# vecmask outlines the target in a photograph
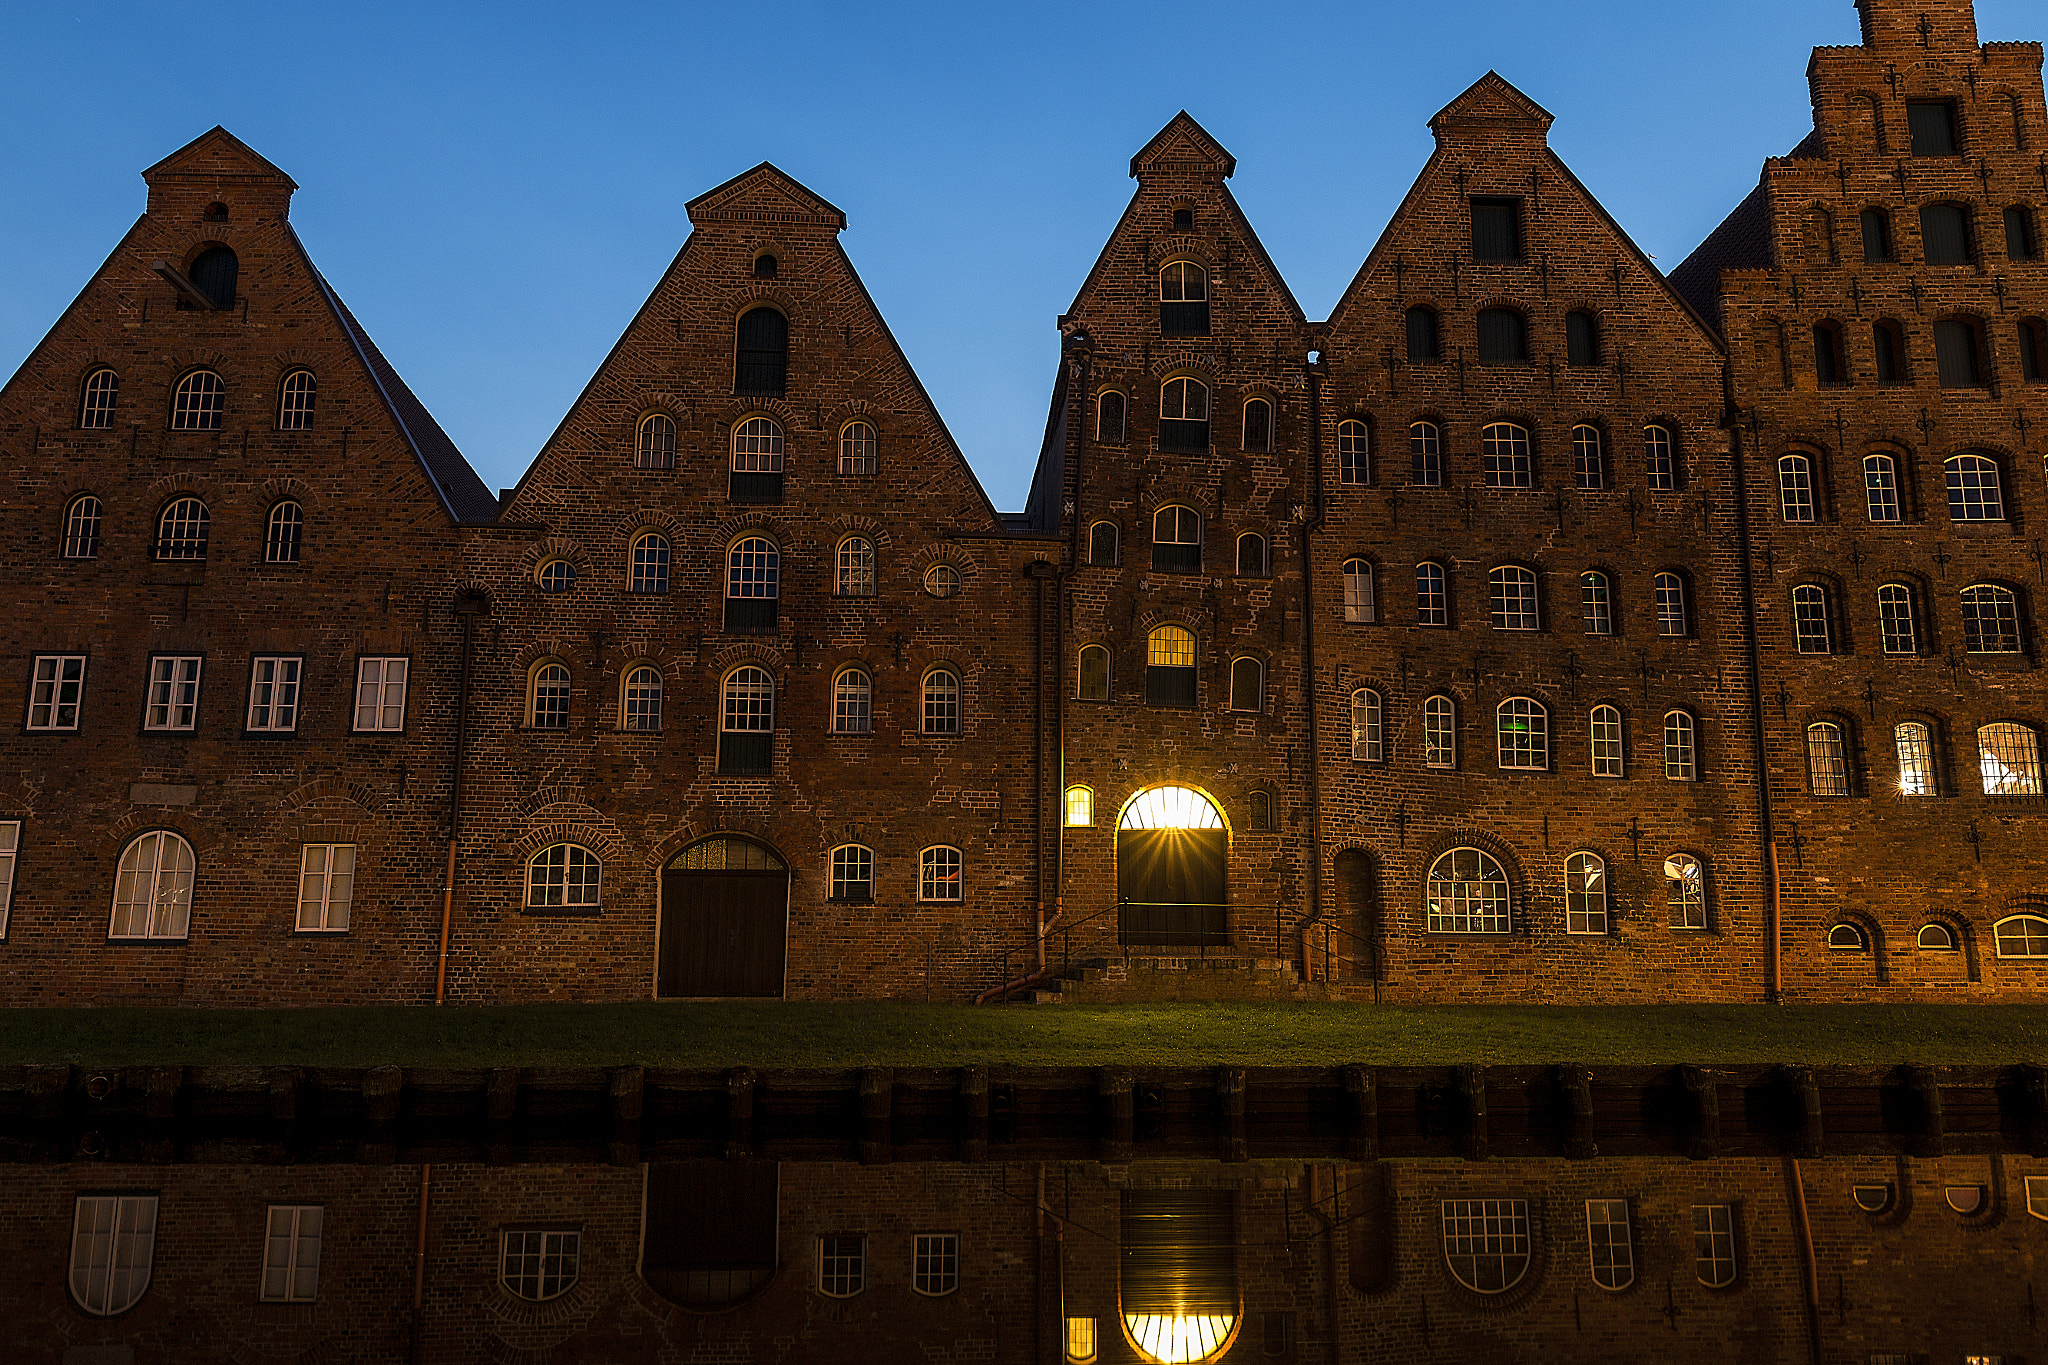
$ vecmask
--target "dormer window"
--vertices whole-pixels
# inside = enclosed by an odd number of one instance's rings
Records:
[[[1908,102],[1907,108],[1912,156],[1952,156],[1958,153],[1953,104],[1945,101]]]

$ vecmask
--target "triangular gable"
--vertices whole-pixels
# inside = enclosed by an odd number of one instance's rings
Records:
[[[1227,178],[1234,174],[1235,158],[1193,118],[1183,109],[1131,159],[1130,176],[1140,178],[1147,173],[1217,174]]]
[[[145,182],[152,185],[161,180],[184,177],[209,179],[236,178],[273,179],[291,191],[299,188],[288,175],[219,124],[141,172]]]
[[[766,161],[688,202],[685,207],[692,224],[715,222],[754,222],[809,225],[841,230],[847,225],[843,212],[773,165]]]
[[[1555,117],[1494,71],[1490,70],[1431,118],[1428,125],[1440,141],[1451,131],[1511,128],[1523,128],[1545,136]]]

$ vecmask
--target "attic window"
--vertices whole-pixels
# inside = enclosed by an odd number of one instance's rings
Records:
[[[1474,259],[1483,262],[1510,262],[1523,260],[1523,250],[1519,222],[1519,200],[1514,198],[1474,198],[1471,202],[1471,224]]]
[[[226,222],[229,218],[229,209],[224,203],[216,201],[208,205],[203,217],[205,222]]]
[[[1952,156],[1958,153],[1953,105],[1945,101],[1931,102],[1909,102],[1907,107],[1912,156]]]
[[[771,253],[764,253],[757,257],[754,263],[754,274],[755,278],[772,279],[777,277],[779,265],[778,257]]]
[[[238,280],[238,262],[235,252],[224,246],[215,246],[202,251],[191,264],[187,273],[193,285],[212,302],[216,309],[230,309],[234,304]]]
[[[1175,207],[1172,212],[1172,225],[1175,230],[1191,230],[1194,226],[1192,207]]]

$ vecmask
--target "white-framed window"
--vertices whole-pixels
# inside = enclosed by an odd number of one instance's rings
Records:
[[[772,541],[762,536],[748,536],[733,543],[728,552],[726,596],[729,600],[774,600],[779,598],[779,547]]]
[[[644,664],[628,669],[622,685],[621,728],[630,731],[649,733],[658,732],[662,726],[663,684],[660,669]]]
[[[1604,445],[1600,429],[1590,424],[1582,423],[1573,427],[1571,434],[1574,452],[1574,470],[1576,486],[1581,491],[1599,491],[1607,486]]]
[[[1589,570],[1582,573],[1580,582],[1581,586],[1582,612],[1586,634],[1592,636],[1607,636],[1613,633],[1611,585],[1607,575],[1601,571]]]
[[[548,1229],[508,1229],[502,1232],[500,1282],[504,1289],[517,1298],[537,1302],[558,1298],[574,1287],[580,1277],[580,1230]]]
[[[1655,601],[1659,634],[1668,637],[1685,637],[1691,633],[1691,621],[1685,579],[1677,572],[1658,572],[1654,578]]]
[[[1091,526],[1089,536],[1089,564],[1100,567],[1116,567],[1120,562],[1120,528],[1117,523],[1109,521],[1098,521]]]
[[[87,376],[82,386],[79,425],[82,429],[105,430],[112,428],[115,408],[119,389],[119,376],[114,370],[102,367],[94,370]]]
[[[1441,1203],[1442,1242],[1448,1268],[1461,1285],[1480,1294],[1498,1294],[1513,1288],[1525,1276],[1532,1256],[1526,1200],[1448,1200]]]
[[[538,851],[529,859],[526,905],[531,908],[596,910],[600,905],[601,863],[596,854],[580,845],[563,843]]]
[[[782,473],[784,466],[784,433],[780,424],[765,416],[756,416],[740,423],[734,430],[732,441],[732,470],[736,473]]]
[[[831,853],[831,899],[837,901],[869,902],[873,900],[874,872],[874,854],[870,848],[856,843],[834,848]]]
[[[721,685],[719,772],[734,774],[757,774],[769,771],[772,765],[773,737],[775,726],[775,680],[766,670],[749,664],[732,670]]]
[[[1200,264],[1189,261],[1175,261],[1163,266],[1160,271],[1160,299],[1162,303],[1203,302],[1208,299],[1208,272]]]
[[[2021,636],[2017,597],[2013,590],[2000,584],[1980,583],[1967,586],[1960,595],[1965,651],[1973,653],[2018,653],[2021,649]]]
[[[192,848],[184,838],[169,830],[150,830],[138,836],[127,845],[118,862],[108,938],[184,940],[188,933],[196,865]]]
[[[1788,523],[1812,523],[1815,519],[1815,504],[1811,460],[1801,453],[1782,456],[1778,463],[1778,472],[1782,519]]]
[[[1899,792],[1906,796],[1933,796],[1938,794],[1931,730],[1925,722],[1907,721],[1894,724],[1893,734],[1898,767]]]
[[[1592,774],[1597,777],[1625,777],[1625,752],[1622,715],[1618,708],[1607,704],[1594,706],[1589,717],[1590,746]]]
[[[397,732],[403,730],[409,661],[406,657],[361,657],[358,662],[354,726],[355,732]]]
[[[85,655],[37,655],[34,660],[28,710],[25,728],[34,731],[74,731],[78,729],[86,661]]]
[[[1864,457],[1863,468],[1868,519],[1874,523],[1895,523],[1901,520],[1896,461],[1891,455],[1874,454]]]
[[[1456,768],[1455,702],[1448,696],[1437,694],[1426,699],[1422,705],[1425,767],[1438,769]]]
[[[1827,590],[1819,584],[1800,584],[1792,589],[1792,601],[1797,653],[1806,654],[1827,654],[1833,652],[1831,605]]]
[[[1431,561],[1416,564],[1417,625],[1429,627],[1447,627],[1450,623],[1449,600],[1445,570],[1441,564]]]
[[[1708,922],[1704,864],[1699,858],[1688,853],[1674,853],[1665,859],[1663,868],[1670,912],[1670,927],[1677,929],[1703,930],[1708,927]]]
[[[1373,689],[1360,689],[1351,694],[1351,756],[1354,761],[1367,762],[1380,762],[1383,758],[1383,706],[1381,694]]]
[[[1098,1335],[1097,1320],[1092,1317],[1067,1317],[1064,1326],[1064,1357],[1067,1365],[1093,1365],[1098,1357]]]
[[[0,940],[4,940],[7,935],[15,873],[19,850],[21,821],[0,821]]]
[[[1071,828],[1091,827],[1093,823],[1094,794],[1091,788],[1081,785],[1067,787],[1064,795],[1063,814],[1064,824]]]
[[[63,557],[67,559],[95,559],[99,546],[103,509],[101,501],[95,496],[81,495],[70,502],[65,511]]]
[[[175,386],[170,426],[173,431],[218,431],[221,427],[224,408],[224,383],[219,375],[209,370],[197,370],[183,376]]]
[[[1249,656],[1240,656],[1230,662],[1229,710],[1243,713],[1260,713],[1264,711],[1265,689],[1265,669],[1262,660]]]
[[[2041,768],[2037,733],[2031,726],[2009,722],[2001,722],[1979,727],[1977,737],[1983,790],[1987,796],[2038,796],[2042,794]]]
[[[819,1292],[827,1297],[846,1298],[859,1294],[865,1287],[865,1236],[857,1234],[825,1234],[818,1238],[817,1284]]]
[[[633,539],[630,548],[630,563],[629,592],[636,594],[664,594],[668,592],[671,555],[671,544],[667,537],[655,532],[644,532]]]
[[[919,1294],[936,1297],[953,1293],[959,1285],[960,1237],[955,1233],[921,1233],[913,1235],[913,1289]]]
[[[1347,485],[1366,485],[1371,481],[1371,451],[1370,428],[1364,421],[1348,418],[1338,425],[1339,483]]]
[[[193,497],[180,497],[173,500],[163,508],[157,519],[154,557],[161,561],[199,561],[206,559],[210,533],[210,512],[200,499]]]
[[[160,656],[151,657],[149,683],[143,729],[151,731],[190,731],[196,728],[198,699],[202,665],[202,656]]]
[[[1351,558],[1343,564],[1344,611],[1346,622],[1371,623],[1376,621],[1376,597],[1373,564],[1362,558]]]
[[[288,733],[295,731],[303,661],[297,656],[258,656],[252,657],[246,728],[251,732]]]
[[[1169,505],[1158,508],[1153,517],[1153,569],[1164,572],[1199,572],[1201,568],[1201,517],[1193,508],[1177,505]]]
[[[303,844],[296,925],[299,932],[339,932],[348,930],[358,846],[352,844]]]
[[[1810,786],[1813,795],[1822,797],[1851,795],[1845,738],[1841,725],[1830,721],[1818,721],[1806,726],[1806,747]]]
[[[1533,698],[1517,697],[1504,700],[1497,706],[1498,765],[1505,770],[1544,770],[1549,766],[1547,709]]]
[[[958,595],[961,590],[963,579],[957,568],[949,564],[935,564],[928,567],[923,576],[923,587],[925,592],[934,598],[949,599]]]
[[[1958,951],[1957,935],[1949,926],[1939,923],[1929,923],[1921,927],[1916,933],[1916,948],[1922,951],[1943,953]]]
[[[1210,443],[1210,395],[1208,387],[1195,378],[1183,376],[1169,379],[1161,386],[1158,442],[1161,450],[1206,451]]]
[[[1644,427],[1646,477],[1651,492],[1668,492],[1676,490],[1678,478],[1673,435],[1669,428],[1660,424],[1652,424]]]
[[[530,675],[528,717],[528,726],[538,730],[565,730],[569,728],[570,716],[571,676],[568,667],[558,661],[548,660],[535,664]]]
[[[265,550],[265,562],[275,564],[295,564],[300,562],[304,525],[303,507],[297,502],[288,499],[279,502],[272,507],[266,519]]]
[[[920,733],[933,736],[957,736],[961,733],[962,689],[958,674],[947,668],[935,668],[926,673],[921,683]]]
[[[1845,923],[1839,923],[1830,927],[1825,937],[1825,945],[1829,950],[1860,953],[1868,950],[1868,939],[1861,926]]]
[[[1528,429],[1513,423],[1492,423],[1482,430],[1482,461],[1485,486],[1493,488],[1528,489],[1533,487],[1533,470]]]
[[[1691,714],[1681,709],[1675,709],[1666,713],[1663,719],[1663,751],[1665,775],[1669,781],[1694,781],[1697,777],[1695,734],[1695,723]]]
[[[667,413],[649,413],[641,419],[637,431],[635,464],[639,469],[669,469],[674,467],[677,447],[677,429],[674,421]]]
[[[1623,1199],[1590,1199],[1585,1202],[1591,1274],[1595,1285],[1609,1291],[1620,1291],[1632,1284],[1634,1276],[1632,1245],[1627,1201]]]
[[[2048,919],[2038,914],[2018,914],[2001,919],[1993,925],[1993,934],[1996,956],[2001,959],[2034,960],[2048,958]]]
[[[1111,689],[1111,653],[1106,647],[1098,644],[1088,644],[1079,649],[1077,661],[1077,697],[1082,700],[1109,701]]]
[[[286,374],[279,389],[278,429],[282,431],[310,430],[313,424],[317,392],[317,379],[311,370],[299,369]]]
[[[2025,1207],[2028,1215],[2034,1218],[2048,1221],[2048,1176],[2027,1176],[2023,1178]]]
[[[259,1297],[262,1302],[316,1302],[324,1209],[317,1205],[270,1205],[267,1212],[265,1244]]]
[[[1738,1269],[1735,1244],[1733,1210],[1728,1204],[1692,1205],[1695,1268],[1697,1281],[1708,1288],[1724,1288],[1734,1284]]]
[[[1492,628],[1499,631],[1534,631],[1539,629],[1537,579],[1534,572],[1520,565],[1498,566],[1489,573]]]
[[[1442,487],[1444,480],[1440,428],[1435,422],[1418,421],[1410,424],[1411,483],[1418,487]]]
[[[107,1195],[78,1195],[75,1204],[68,1287],[75,1303],[90,1316],[111,1317],[131,1309],[146,1292],[151,1278],[158,1203],[157,1195]]]
[[[957,902],[963,900],[963,856],[959,849],[948,846],[934,846],[920,851],[919,901],[928,902]]]
[[[1999,521],[2005,519],[1999,467],[1994,460],[1980,454],[1964,454],[1949,457],[1944,463],[1946,488],[1951,519],[1955,521]]]
[[[1889,583],[1879,587],[1877,594],[1882,652],[1889,655],[1913,655],[1918,653],[1917,611],[1914,591],[1909,584]]]
[[[1566,930],[1568,934],[1603,935],[1609,931],[1608,897],[1605,862],[1598,855],[1581,851],[1568,856],[1565,863]]]
[[[876,557],[873,541],[861,536],[848,536],[837,547],[835,562],[834,595],[841,597],[870,598],[876,595]]]
[[[1427,876],[1427,928],[1429,932],[1472,934],[1507,934],[1510,930],[1510,886],[1503,868],[1493,856],[1479,849],[1467,847],[1447,851],[1434,861]]]
[[[872,476],[878,472],[878,434],[873,424],[865,420],[854,420],[845,424],[840,433],[838,472],[843,476]]]
[[[848,735],[864,735],[872,732],[873,688],[871,675],[861,668],[849,667],[840,671],[834,678],[834,704],[832,733]]]

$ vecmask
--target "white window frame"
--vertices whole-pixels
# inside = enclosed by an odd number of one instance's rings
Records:
[[[524,1302],[548,1302],[572,1291],[580,1280],[581,1229],[541,1228],[509,1228],[501,1230],[499,1284],[507,1294]],[[531,1283],[536,1292],[530,1294],[515,1286]],[[515,1272],[514,1257],[520,1262]]]
[[[318,393],[317,377],[310,369],[296,368],[285,375],[280,383],[277,422],[279,431],[298,431],[312,429]]]
[[[1094,790],[1086,785],[1077,784],[1068,787],[1065,791],[1063,805],[1063,824],[1069,828],[1085,828],[1094,826]]]
[[[1411,485],[1418,487],[1441,487],[1445,481],[1441,447],[1441,428],[1433,421],[1419,420],[1410,424]]]
[[[1781,517],[1786,524],[1810,524],[1816,521],[1816,514],[1811,457],[1802,453],[1791,453],[1781,457],[1777,462]]]
[[[629,545],[629,593],[641,595],[664,595],[668,592],[673,550],[672,543],[667,536],[657,531],[644,530],[633,537]]]
[[[355,843],[307,843],[302,845],[296,921],[296,931],[302,933],[343,933],[348,930],[359,848]]]
[[[286,734],[295,732],[303,670],[303,655],[258,655],[252,657],[245,729],[252,733]],[[270,676],[264,677],[267,665]]]
[[[834,677],[834,707],[831,733],[842,735],[869,735],[873,729],[873,677],[864,667],[850,666],[840,670]]]
[[[1650,492],[1672,492],[1677,490],[1677,468],[1675,452],[1675,438],[1670,428],[1662,424],[1652,423],[1644,427],[1646,481]]]
[[[1538,700],[1525,696],[1506,698],[1496,706],[1498,767],[1507,771],[1547,771],[1549,766],[1549,750],[1548,709]],[[1528,729],[1513,732],[1508,726],[1516,720],[1528,722]],[[1519,742],[1519,736],[1527,736],[1527,743]]]
[[[353,733],[403,733],[405,729],[405,710],[410,660],[409,656],[359,656],[354,697]]]
[[[570,728],[573,676],[568,666],[559,659],[547,658],[536,662],[529,671],[527,725],[530,729],[565,733]]]
[[[1376,608],[1375,575],[1372,563],[1364,558],[1352,557],[1343,564],[1343,580],[1345,621],[1353,623],[1373,623],[1377,621]]]
[[[678,440],[677,425],[669,413],[657,411],[643,415],[636,428],[635,468],[661,470],[675,468]]]
[[[1810,793],[1816,797],[1846,797],[1852,795],[1846,730],[1839,721],[1824,719],[1811,722],[1805,728],[1805,744]]]
[[[1893,734],[1898,774],[1898,784],[1901,795],[1909,797],[1925,797],[1938,795],[1938,777],[1934,759],[1932,727],[1924,721],[1908,720],[1894,723]]]
[[[1589,569],[1580,574],[1582,618],[1587,636],[1606,637],[1613,635],[1612,591],[1610,578],[1604,571]]]
[[[1447,628],[1450,624],[1450,594],[1447,571],[1441,562],[1426,559],[1415,566],[1417,626],[1431,628]]]
[[[111,1317],[127,1311],[143,1298],[152,1277],[154,1243],[159,1201],[156,1194],[81,1194],[75,1198],[68,1285],[73,1302],[92,1317]]]
[[[66,505],[62,557],[73,560],[92,560],[97,558],[104,508],[102,501],[96,495],[82,494],[71,499]]]
[[[1607,487],[1606,464],[1603,434],[1600,428],[1589,423],[1579,423],[1572,428],[1571,435],[1573,444],[1575,486],[1580,491],[1602,491]]]
[[[1357,418],[1350,418],[1340,422],[1338,429],[1339,483],[1343,485],[1368,485],[1371,480],[1371,429],[1367,423]]]
[[[1508,1292],[1523,1280],[1533,1259],[1526,1200],[1445,1200],[1440,1204],[1441,1242],[1448,1270],[1462,1287],[1486,1296]],[[1490,1276],[1481,1272],[1497,1260],[1500,1273]]]
[[[0,941],[4,941],[7,936],[11,912],[11,902],[19,853],[22,822],[18,820],[0,821]]]
[[[2018,961],[2048,961],[2048,916],[2038,911],[2027,911],[2001,917],[1993,925],[1993,942],[1995,955],[1999,960]],[[2042,927],[2037,930],[2024,929],[2016,934],[2004,933],[2005,926],[2025,921]],[[2021,951],[2007,951],[2008,944],[2017,942]],[[2041,951],[2028,951],[2037,943],[2041,945]]]
[[[526,859],[526,908],[559,911],[599,911],[602,903],[602,860],[595,851],[575,842],[561,841],[536,851]],[[551,857],[560,850],[561,858]]]
[[[1668,855],[1663,864],[1671,929],[1691,931],[1706,931],[1709,927],[1707,868],[1703,858],[1686,851],[1678,851]],[[1689,865],[1693,874],[1688,875],[1686,869]]]
[[[737,473],[760,473],[779,474],[784,471],[785,433],[780,423],[769,417],[756,414],[735,426],[731,440],[731,470]]]
[[[188,733],[196,730],[204,655],[153,654],[150,658],[143,727],[145,731],[165,733]]]
[[[1457,708],[1455,699],[1440,693],[1425,699],[1422,709],[1423,718],[1425,767],[1440,770],[1451,770],[1457,768]]]
[[[875,597],[877,592],[876,550],[873,541],[865,536],[851,535],[842,539],[836,548],[835,561],[834,595],[841,598],[867,599]]]
[[[79,427],[86,430],[111,430],[119,393],[119,374],[110,367],[100,366],[89,372],[82,386]],[[110,382],[100,383],[103,378]]]
[[[188,372],[179,379],[175,387],[170,426],[173,431],[219,431],[223,425],[225,386],[220,374],[204,368]]]
[[[1364,688],[1352,692],[1350,702],[1351,728],[1351,759],[1356,762],[1382,762],[1384,757],[1383,730],[1384,705],[1382,695],[1376,689]]]
[[[280,499],[268,510],[265,523],[265,562],[271,564],[298,564],[302,558],[305,521],[303,504],[294,499]],[[288,527],[290,532],[288,536],[283,531]]]
[[[1595,1286],[1610,1292],[1622,1292],[1633,1284],[1635,1272],[1628,1203],[1626,1199],[1587,1199],[1585,1204],[1590,1273]]]
[[[1462,845],[1440,854],[1431,864],[1425,877],[1426,932],[1467,935],[1504,935],[1511,932],[1513,917],[1513,886],[1504,866],[1491,854],[1482,849]]]
[[[1533,464],[1530,432],[1518,423],[1500,422],[1488,424],[1482,431],[1482,465],[1484,487],[1525,491],[1533,488]]]
[[[1877,592],[1881,650],[1884,654],[1904,657],[1918,654],[1917,598],[1912,584],[1893,582],[1881,584]]]
[[[873,849],[861,844],[853,843],[835,847],[829,854],[830,880],[830,899],[834,901],[872,902],[874,898],[875,860]]]
[[[1689,597],[1685,578],[1676,571],[1658,571],[1652,578],[1659,634],[1667,638],[1688,638],[1692,632]]]
[[[1570,935],[1603,936],[1609,933],[1610,923],[1607,869],[1603,857],[1581,849],[1569,855],[1565,861],[1566,932]]]
[[[1696,1280],[1709,1289],[1723,1289],[1732,1286],[1738,1278],[1739,1268],[1734,1226],[1734,1209],[1729,1203],[1693,1205],[1694,1256]]]
[[[939,666],[927,671],[920,683],[920,735],[928,737],[959,738],[964,730],[964,683],[959,672],[951,667]]]
[[[2002,473],[1996,461],[1980,453],[1968,452],[1951,456],[1944,460],[1944,481],[1951,521],[1972,523],[1999,522],[2006,520],[2002,486]],[[1959,506],[1964,515],[1957,515]]]
[[[961,903],[964,899],[964,854],[956,846],[936,845],[921,850],[919,857],[919,902],[924,903]]]
[[[1889,454],[1878,453],[1865,456],[1862,464],[1866,497],[1867,519],[1874,524],[1898,523],[1901,519],[1896,459]]]
[[[309,1303],[317,1301],[318,1275],[325,1207],[318,1205],[269,1205],[267,1210],[264,1254],[259,1289],[260,1302]]]
[[[139,834],[124,847],[118,859],[108,934],[109,940],[183,941],[189,937],[190,916],[196,885],[196,855],[189,842],[174,830],[152,829]],[[147,870],[130,867],[131,854],[139,860],[147,843],[149,861]]]
[[[1663,716],[1663,753],[1666,780],[1690,782],[1698,779],[1697,748],[1697,723],[1692,714],[1681,708],[1674,708]]]
[[[879,436],[877,428],[866,419],[856,419],[845,423],[840,432],[838,471],[841,476],[872,476],[878,473]]]
[[[1523,564],[1498,565],[1489,572],[1490,619],[1493,630],[1505,632],[1534,632],[1540,630],[1539,580],[1535,572]]]
[[[1228,709],[1237,714],[1263,714],[1266,708],[1266,670],[1264,662],[1256,656],[1241,655],[1231,660],[1229,667],[1229,684]],[[1252,706],[1239,706],[1239,670],[1249,668],[1252,679]]]
[[[912,1240],[912,1286],[915,1292],[926,1297],[944,1297],[958,1291],[961,1239],[958,1233],[914,1233]]]
[[[628,666],[621,683],[620,729],[633,733],[657,733],[661,731],[663,718],[664,682],[659,667],[643,662]],[[651,686],[644,684],[636,685],[635,679],[652,678]]]
[[[24,728],[29,731],[50,732],[76,732],[80,727],[82,699],[88,656],[84,654],[38,654],[33,657],[31,684]]]
[[[1592,775],[1596,777],[1625,778],[1626,758],[1623,716],[1618,707],[1603,703],[1593,707],[1589,714],[1589,734]]]

